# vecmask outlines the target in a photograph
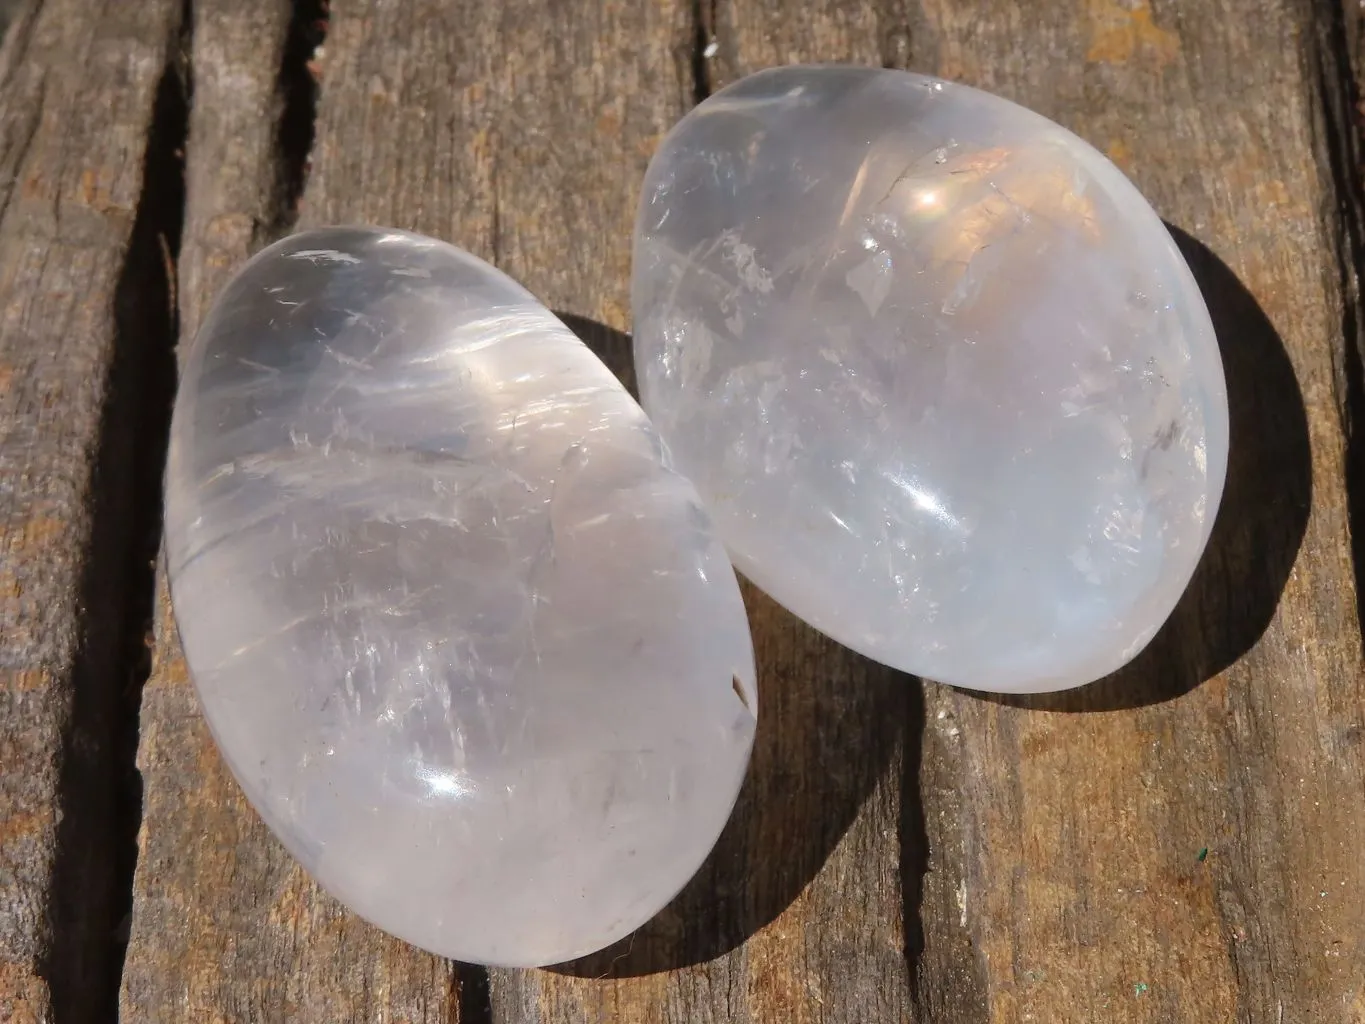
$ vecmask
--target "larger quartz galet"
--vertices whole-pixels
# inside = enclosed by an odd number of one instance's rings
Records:
[[[173,599],[188,665],[220,749],[256,809],[308,871],[359,914],[416,945],[461,960],[517,966],[560,962],[607,946],[658,912],[700,866],[731,811],[750,753],[756,710],[752,647],[735,575],[689,483],[670,469],[646,416],[602,363],[568,329],[507,276],[448,244],[397,230],[327,229],[294,236],[257,255],[221,294],[189,353],[175,410],[166,491],[166,549]]]
[[[1225,385],[1214,331],[1192,275],[1151,206],[1110,162],[1079,138],[1039,115],[981,91],[903,72],[837,67],[792,67],[755,74],[714,95],[685,117],[665,139],[649,167],[638,216],[633,289],[636,358],[644,404],[684,474],[694,480],[739,568],[787,607],[836,639],[881,662],[937,680],[989,691],[1045,691],[1083,684],[1117,669],[1143,648],[1174,608],[1206,544],[1222,490],[1229,442]]]

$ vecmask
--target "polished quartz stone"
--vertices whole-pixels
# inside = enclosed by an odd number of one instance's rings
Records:
[[[649,167],[638,215],[633,290],[636,359],[643,401],[682,472],[694,481],[738,567],[792,611],[840,641],[878,661],[937,680],[987,691],[1045,691],[1080,685],[1120,667],[1142,649],[1173,610],[1206,544],[1224,483],[1228,438],[1226,392],[1215,335],[1195,281],[1153,209],[1111,162],[1065,129],[1010,102],[969,88],[902,72],[841,67],[791,67],[756,74],[714,95],[685,117],[665,139]]]
[[[221,295],[189,352],[175,409],[166,491],[166,550],[175,610],[191,674],[222,753],[260,815],[318,882],[367,919],[417,945],[460,960],[519,966],[562,961],[606,946],[650,918],[680,889],[705,858],[732,808],[754,739],[756,702],[752,647],[735,575],[689,483],[672,471],[646,417],[601,361],[529,294],[499,271],[442,242],[395,230],[327,229],[290,237],[251,260]]]

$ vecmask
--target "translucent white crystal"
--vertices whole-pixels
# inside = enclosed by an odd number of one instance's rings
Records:
[[[256,256],[222,294],[189,353],[176,406],[168,474],[166,544],[174,604],[188,664],[219,747],[251,801],[286,846],[326,888],[372,922],[420,946],[458,959],[519,966],[562,961],[606,946],[654,915],[693,874],[716,839],[737,794],[755,730],[755,682],[750,638],[734,573],[688,483],[669,469],[647,418],[602,363],[524,289],[488,265],[444,243],[394,230],[330,229],[292,237]]]
[[[650,164],[638,215],[633,292],[636,358],[643,402],[683,472],[695,482],[739,568],[795,613],[849,646],[897,668],[976,689],[1039,692],[1083,684],[1123,665],[1148,642],[1176,604],[1206,543],[1224,482],[1229,432],[1224,381],[1214,332],[1195,282],[1152,207],[1106,158],[1060,126],[998,97],[914,74],[840,67],[792,67],[755,74],[711,97],[676,125]]]

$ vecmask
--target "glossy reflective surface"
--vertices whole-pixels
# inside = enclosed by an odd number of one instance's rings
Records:
[[[167,553],[175,609],[189,665],[215,738],[251,801],[304,867],[360,914],[415,944],[461,960],[518,965],[557,962],[609,945],[657,912],[701,864],[731,809],[748,759],[757,711],[750,639],[734,574],[687,482],[666,467],[653,428],[614,377],[561,323],[512,280],[455,247],[405,232],[336,228],[293,237],[265,251],[243,269],[219,299],[189,354],[176,407],[167,482]]]
[[[1036,114],[979,91],[901,72],[835,67],[791,67],[756,74],[709,98],[672,130],[649,167],[637,224],[634,281],[635,348],[643,401],[683,472],[695,482],[739,568],[790,609],[845,644],[897,668],[975,689],[1036,692],[1084,684],[1124,664],[1150,640],[1182,594],[1206,542],[1221,495],[1228,445],[1226,396],[1216,338],[1195,283],[1155,212],[1114,166],[1080,139]]]

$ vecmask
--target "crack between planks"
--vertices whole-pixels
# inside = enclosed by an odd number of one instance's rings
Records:
[[[452,962],[450,1006],[454,1013],[448,1024],[494,1024],[489,972],[486,968],[475,965]]]
[[[330,0],[290,0],[291,15],[281,59],[277,88],[280,107],[273,156],[275,172],[274,190],[262,238],[255,239],[259,248],[291,233],[298,223],[303,196],[311,169],[312,150],[316,139],[316,125],[321,78],[315,62],[326,39],[330,15]]]
[[[1364,341],[1360,291],[1360,271],[1365,262],[1365,187],[1361,178],[1360,98],[1351,51],[1351,34],[1342,0],[1310,0],[1316,39],[1312,55],[1318,91],[1320,125],[1334,203],[1338,283],[1341,290],[1343,346],[1337,361],[1338,403],[1345,439],[1347,506],[1358,621],[1365,622],[1365,364],[1361,363]]]
[[[498,150],[495,144],[492,154],[490,166],[489,183],[491,198],[490,233],[489,245],[491,265],[503,270],[502,233],[502,217],[498,186]]]
[[[900,809],[899,824],[899,867],[902,903],[903,954],[905,958],[910,1001],[919,1019],[922,1000],[921,977],[926,943],[923,918],[925,880],[929,870],[928,832],[921,785],[926,717],[925,683],[916,679],[905,684],[911,688],[901,747]]]
[[[116,765],[118,786],[115,870],[117,874],[116,956],[109,996],[112,1019],[117,1019],[119,987],[131,926],[138,837],[142,816],[142,782],[136,764],[142,687],[151,673],[152,628],[156,596],[156,562],[162,535],[162,483],[177,376],[176,353],[180,325],[177,290],[177,269],[185,212],[185,161],[192,94],[191,40],[194,15],[192,0],[183,0],[179,32],[162,76],[147,149],[143,184],[128,259],[116,293],[117,340],[115,387],[122,387],[132,412],[132,452],[118,471],[132,467],[131,484],[134,500],[125,604],[128,614],[123,662],[125,678]]]
[[[59,797],[62,813],[48,910],[53,936],[44,964],[51,992],[54,1024],[117,1020],[119,988],[131,917],[133,877],[141,815],[141,782],[136,767],[140,691],[151,667],[149,638],[155,599],[155,563],[161,532],[161,482],[175,382],[174,348],[178,331],[174,281],[184,210],[183,158],[188,129],[188,39],[191,12],[187,1],[169,42],[144,150],[143,181],[128,247],[113,296],[114,339],[91,481],[91,536],[79,594],[83,615],[81,645],[72,671],[73,708],[64,751]]]
[[[692,102],[698,105],[711,95],[714,84],[709,64],[715,51],[711,49],[712,40],[716,38],[716,0],[692,0],[691,9],[692,34],[690,60],[690,67],[692,82]]]
[[[958,737],[964,726],[956,720],[960,705],[955,694],[942,685],[913,679],[914,692],[908,697],[902,752],[899,834],[903,945],[910,1008],[915,1022],[947,1021],[984,1024],[990,1017],[982,955],[969,928],[969,889],[973,856],[968,850],[972,828],[966,818],[969,785]]]
[[[880,65],[885,68],[907,70],[918,60],[923,60],[927,54],[918,51],[925,49],[920,37],[926,35],[923,12],[914,0],[880,0],[877,5],[878,25],[878,52]]]

